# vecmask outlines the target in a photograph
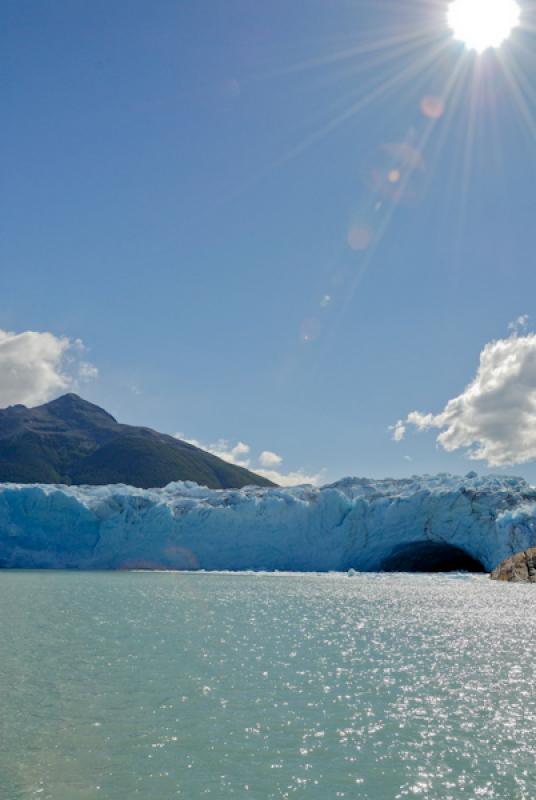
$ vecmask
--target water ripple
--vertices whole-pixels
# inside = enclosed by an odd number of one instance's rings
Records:
[[[0,679],[4,688],[0,733],[0,796],[13,800],[35,798],[46,800],[205,798],[350,798],[354,800],[459,800],[533,800],[536,796],[536,706],[534,688],[534,588],[496,584],[481,576],[373,575],[275,575],[3,573],[1,583]]]

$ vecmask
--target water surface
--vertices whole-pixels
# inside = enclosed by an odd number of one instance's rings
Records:
[[[0,676],[2,691],[0,726],[0,798],[49,800],[206,798],[398,800],[402,798],[532,800],[536,797],[535,590],[532,586],[495,584],[485,576],[435,575],[223,575],[219,574],[6,572],[0,573]]]

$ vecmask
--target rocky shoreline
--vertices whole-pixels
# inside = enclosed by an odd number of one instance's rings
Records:
[[[536,546],[518,553],[506,559],[492,571],[490,576],[492,580],[508,582],[515,582],[536,583]]]

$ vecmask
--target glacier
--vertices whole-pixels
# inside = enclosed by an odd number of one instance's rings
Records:
[[[122,485],[94,487],[0,484],[0,567],[8,568],[133,569],[313,571],[377,571],[394,568],[404,562],[404,553],[422,554],[422,569],[431,551],[461,550],[489,572],[510,555],[536,545],[536,490],[521,478],[469,474],[463,478],[445,474],[399,479],[371,480],[363,478],[347,478],[323,487],[266,488],[248,487],[238,490],[211,490],[189,482],[172,483],[163,489],[144,490]]]

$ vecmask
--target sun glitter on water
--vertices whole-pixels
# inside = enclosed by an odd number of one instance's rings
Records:
[[[490,48],[498,48],[508,39],[512,32],[520,24],[521,8],[515,0],[454,0],[449,4],[448,13],[448,23],[453,32],[454,38],[465,43],[467,48],[481,53]]]

